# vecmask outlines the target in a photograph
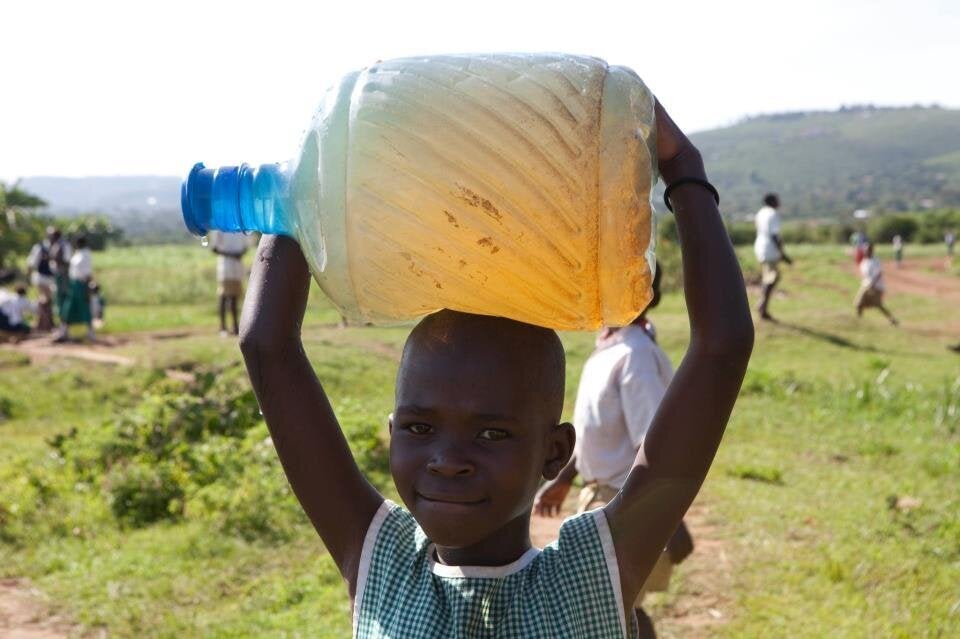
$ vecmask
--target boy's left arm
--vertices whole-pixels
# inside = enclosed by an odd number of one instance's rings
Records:
[[[690,345],[656,413],[627,480],[619,494],[605,508],[617,556],[624,601],[633,601],[698,491],[711,464],[742,383],[753,344],[753,326],[741,271],[712,193],[700,185],[687,183],[673,190],[671,198],[678,229],[683,260],[684,288],[691,329]],[[658,158],[662,177],[668,185],[683,177],[707,179],[700,154],[657,103]]]

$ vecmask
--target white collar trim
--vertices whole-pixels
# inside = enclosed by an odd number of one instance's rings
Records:
[[[508,564],[500,566],[456,566],[442,564],[436,561],[436,548],[434,544],[430,544],[427,549],[427,560],[432,573],[441,577],[464,578],[502,578],[516,573],[527,567],[541,552],[538,548],[532,547],[517,559]]]

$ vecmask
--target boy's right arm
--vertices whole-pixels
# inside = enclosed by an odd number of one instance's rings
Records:
[[[350,595],[354,596],[361,550],[366,531],[383,498],[362,474],[354,459],[329,402],[304,352],[300,334],[310,283],[308,266],[297,243],[290,238],[266,235],[262,238],[252,269],[241,321],[241,348],[252,384],[286,475],[297,497],[348,584]]]

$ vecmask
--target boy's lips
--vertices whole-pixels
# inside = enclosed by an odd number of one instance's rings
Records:
[[[455,495],[436,493],[424,493],[419,491],[415,491],[418,497],[429,502],[462,506],[472,506],[479,505],[487,501],[485,498],[476,499],[460,495]]]

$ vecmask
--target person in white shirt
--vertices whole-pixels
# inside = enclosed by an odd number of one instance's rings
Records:
[[[69,326],[75,324],[85,324],[87,328],[87,338],[91,341],[95,341],[95,334],[90,307],[89,292],[89,282],[92,277],[92,254],[88,246],[86,237],[82,236],[75,241],[75,250],[71,256],[69,262],[68,273],[69,285],[59,310],[61,325],[56,342],[66,342],[69,337]]]
[[[865,250],[865,255],[859,266],[862,278],[860,287],[855,300],[856,310],[858,317],[862,316],[863,310],[867,308],[877,308],[884,314],[893,325],[897,325],[898,321],[884,305],[883,300],[885,286],[880,261],[874,257],[874,248],[872,243],[867,243]]]
[[[898,234],[893,237],[892,243],[897,269],[901,268],[902,264],[904,243],[901,235]]]
[[[761,318],[767,320],[775,319],[769,314],[769,305],[773,291],[780,279],[779,263],[781,260],[792,265],[792,261],[786,253],[780,237],[780,216],[777,210],[780,205],[778,195],[770,193],[763,198],[764,205],[755,215],[756,237],[754,245],[755,254],[762,267],[762,281],[761,300],[758,307],[758,311]]]
[[[242,261],[242,257],[248,247],[248,241],[246,236],[240,233],[234,233],[216,232],[211,250],[218,255],[217,268],[220,326],[220,335],[227,336],[226,312],[229,305],[232,317],[233,335],[238,334],[238,302],[243,293],[242,281],[245,273]]]
[[[37,314],[37,306],[26,297],[26,286],[18,285],[13,293],[5,289],[0,289],[0,331],[25,335],[30,333],[30,326],[24,320],[24,314]]]
[[[578,513],[602,507],[614,498],[626,480],[657,409],[673,376],[673,368],[667,356],[655,342],[655,332],[645,313],[659,303],[660,268],[656,268],[653,284],[654,297],[646,310],[629,325],[618,329],[605,328],[598,337],[596,349],[584,365],[577,395],[573,420],[576,433],[574,456],[557,478],[545,483],[539,490],[534,503],[535,513],[548,516],[558,514],[577,473],[585,482],[579,496]],[[673,564],[678,563],[692,552],[692,541],[683,523],[655,566],[634,605],[640,625],[640,638],[656,637],[652,623],[640,606],[646,591],[666,591]]]

